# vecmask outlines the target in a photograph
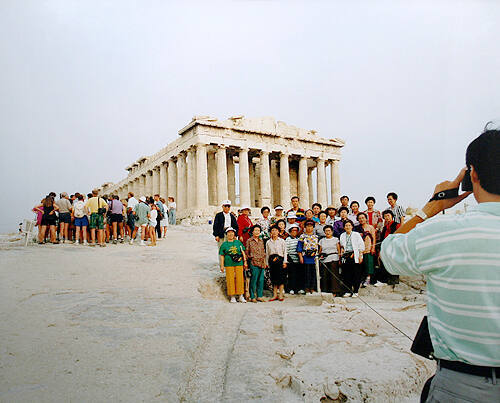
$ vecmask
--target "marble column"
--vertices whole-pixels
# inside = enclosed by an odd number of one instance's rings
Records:
[[[289,159],[289,154],[283,152],[280,156],[280,198],[281,202],[280,203],[286,211],[286,210],[290,209],[290,197],[291,199],[290,190],[290,182]]]
[[[147,171],[145,175],[145,195],[147,196],[151,196],[152,194],[152,173],[151,171]]]
[[[263,207],[261,200],[261,196],[260,177],[260,160],[259,158],[259,163],[256,163],[254,169],[255,181],[254,179],[255,191],[256,207]]]
[[[223,201],[229,199],[228,190],[228,176],[227,161],[226,148],[223,146],[218,146],[216,153],[216,165],[217,179],[216,183],[217,195],[217,206],[221,206]],[[233,179],[234,177],[234,163],[233,165]],[[234,190],[234,183],[233,188]]]
[[[252,159],[250,159],[249,164],[249,173],[250,193],[250,207],[252,207],[256,206],[255,201],[255,165],[252,161]]]
[[[139,176],[139,183],[140,195],[138,196],[146,196],[146,174],[143,174]]]
[[[327,188],[326,173],[325,160],[321,158],[318,158],[317,163],[317,201],[321,204],[323,209],[327,208],[328,203]]]
[[[235,173],[235,169],[234,160],[232,155],[227,155],[227,173],[228,193],[228,197],[230,201],[231,201],[233,205],[235,204],[236,196]]]
[[[278,173],[278,161],[274,159],[270,159],[270,166],[271,188],[271,199],[273,207],[279,204],[280,204],[280,179]]]
[[[212,151],[207,153],[207,159],[208,181],[208,204],[212,206],[218,206],[217,193],[217,178],[216,157],[216,153]],[[227,180],[227,176],[225,173],[226,178]]]
[[[188,150],[187,161],[187,189],[189,190],[187,193],[187,208],[192,209],[197,205],[196,200],[197,195],[196,188],[196,160],[195,151],[192,147]]]
[[[331,167],[331,188],[332,206],[336,206],[340,205],[340,184],[339,165],[339,161],[337,160],[332,160],[330,165]]]
[[[308,168],[307,163],[308,157],[302,156],[299,161],[299,171],[298,176],[299,186],[298,184],[299,190],[299,195],[298,195],[300,199],[301,207],[305,209],[308,207],[309,199],[308,173]]]
[[[152,191],[151,193],[152,195],[159,194],[159,185],[160,187],[159,176],[160,175],[159,168],[161,167],[154,167],[152,171]]]
[[[240,206],[250,206],[250,193],[249,172],[248,149],[241,149],[239,152],[239,186]]]
[[[261,202],[262,206],[267,206],[271,207],[271,186],[270,173],[269,156],[269,152],[265,151],[261,151],[260,156],[260,176],[261,198]]]
[[[171,158],[168,162],[168,182],[167,197],[173,197],[175,202],[177,202],[177,167],[176,162],[172,159]]]
[[[290,177],[290,193],[291,197],[295,196],[299,194],[298,187],[298,161],[290,160],[289,163],[290,171],[289,169]]]
[[[163,198],[167,201],[168,178],[167,165],[166,163],[162,163],[159,167],[159,189],[158,193],[161,195],[159,196]]]
[[[315,168],[313,167],[309,168],[308,169],[308,179],[309,199],[309,205],[306,207],[312,207],[312,205],[316,200],[316,198],[314,194],[313,179],[312,174]]]
[[[209,203],[208,200],[208,180],[207,157],[207,146],[204,144],[197,144],[196,149],[196,206],[201,209],[207,207]]]
[[[186,155],[183,151],[182,153],[178,155],[176,169],[177,167],[177,210],[179,211],[187,209],[187,172]]]

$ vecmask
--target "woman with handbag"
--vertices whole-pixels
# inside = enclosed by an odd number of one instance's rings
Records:
[[[365,244],[361,236],[358,232],[353,231],[354,226],[352,220],[347,220],[344,224],[344,228],[345,232],[340,235],[341,259],[341,264],[343,281],[347,288],[346,293],[342,296],[347,297],[353,296],[357,297],[363,274],[363,253],[365,249]]]
[[[279,229],[277,225],[272,225],[270,233],[271,237],[266,244],[266,260],[268,263],[272,285],[273,285],[273,297],[268,301],[274,301],[278,299],[283,302],[284,298],[284,287],[286,276],[285,270],[287,266],[287,249],[285,240],[279,237]],[[278,294],[278,288],[279,290],[279,297]]]
[[[236,230],[229,226],[225,231],[227,240],[222,243],[219,249],[220,263],[220,268],[221,272],[226,272],[227,292],[231,303],[236,303],[236,296],[239,295],[239,302],[246,303],[244,296],[244,281],[243,270],[247,268],[247,261],[243,244],[236,237]]]

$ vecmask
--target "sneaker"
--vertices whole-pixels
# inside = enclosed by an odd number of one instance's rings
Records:
[[[377,281],[374,285],[375,287],[379,287],[384,285],[384,283]]]
[[[115,245],[117,244],[117,240],[115,238],[113,241],[114,246]]]
[[[87,240],[86,242],[85,240],[83,243],[84,246],[87,246],[88,244]]]
[[[290,290],[289,293],[290,295],[294,295],[295,294],[294,290]]]
[[[345,298],[350,297],[353,295],[350,293],[345,293],[343,296]]]
[[[358,293],[354,293],[353,292],[352,297],[358,297]]]
[[[305,295],[305,291],[304,290],[300,290],[299,289],[298,294],[303,295]]]
[[[146,246],[146,242],[145,244],[144,240],[141,240],[140,245],[142,246]]]
[[[230,302],[231,303],[236,303],[237,302],[235,297],[233,297],[235,296],[231,297]]]
[[[240,303],[245,303],[247,302],[245,298],[244,299],[243,295],[240,295],[239,300]]]
[[[130,239],[129,244],[132,245],[133,245],[134,240],[132,239]]]
[[[124,243],[124,239],[122,238],[120,238],[119,241],[120,243]]]
[[[362,285],[362,288],[365,288],[370,284],[368,280],[365,280]]]

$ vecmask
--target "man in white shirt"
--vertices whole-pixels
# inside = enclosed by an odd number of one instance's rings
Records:
[[[129,192],[128,195],[128,200],[127,207],[132,209],[133,211],[135,207],[139,202],[134,196],[134,194],[133,192]]]
[[[234,228],[237,234],[238,232],[238,228],[237,219],[235,215],[230,212],[231,206],[231,200],[224,200],[222,204],[222,211],[216,214],[213,225],[213,236],[214,236],[219,248],[224,241],[225,234],[225,230],[230,227]]]

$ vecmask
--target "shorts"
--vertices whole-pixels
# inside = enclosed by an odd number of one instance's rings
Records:
[[[121,223],[123,220],[123,215],[121,214],[113,214],[113,212],[110,216],[110,222],[112,223],[116,222],[117,223]]]
[[[90,216],[90,220],[89,227],[91,229],[104,229],[104,218],[102,214],[94,213],[93,212]]]
[[[136,221],[136,227],[145,226],[149,225],[148,224],[148,220],[146,219],[144,220],[140,219]]]
[[[57,218],[55,214],[51,214],[53,215],[43,215],[41,221],[41,225],[44,226],[55,226],[57,223]]]
[[[71,213],[67,212],[68,213],[59,213],[59,222],[61,223],[65,223],[70,224],[71,222]]]
[[[148,223],[148,225],[152,227],[156,227],[157,223],[156,221],[149,220]]]
[[[82,216],[84,217],[76,218],[75,219],[74,223],[75,227],[86,227],[90,224],[89,223],[87,216]]]

